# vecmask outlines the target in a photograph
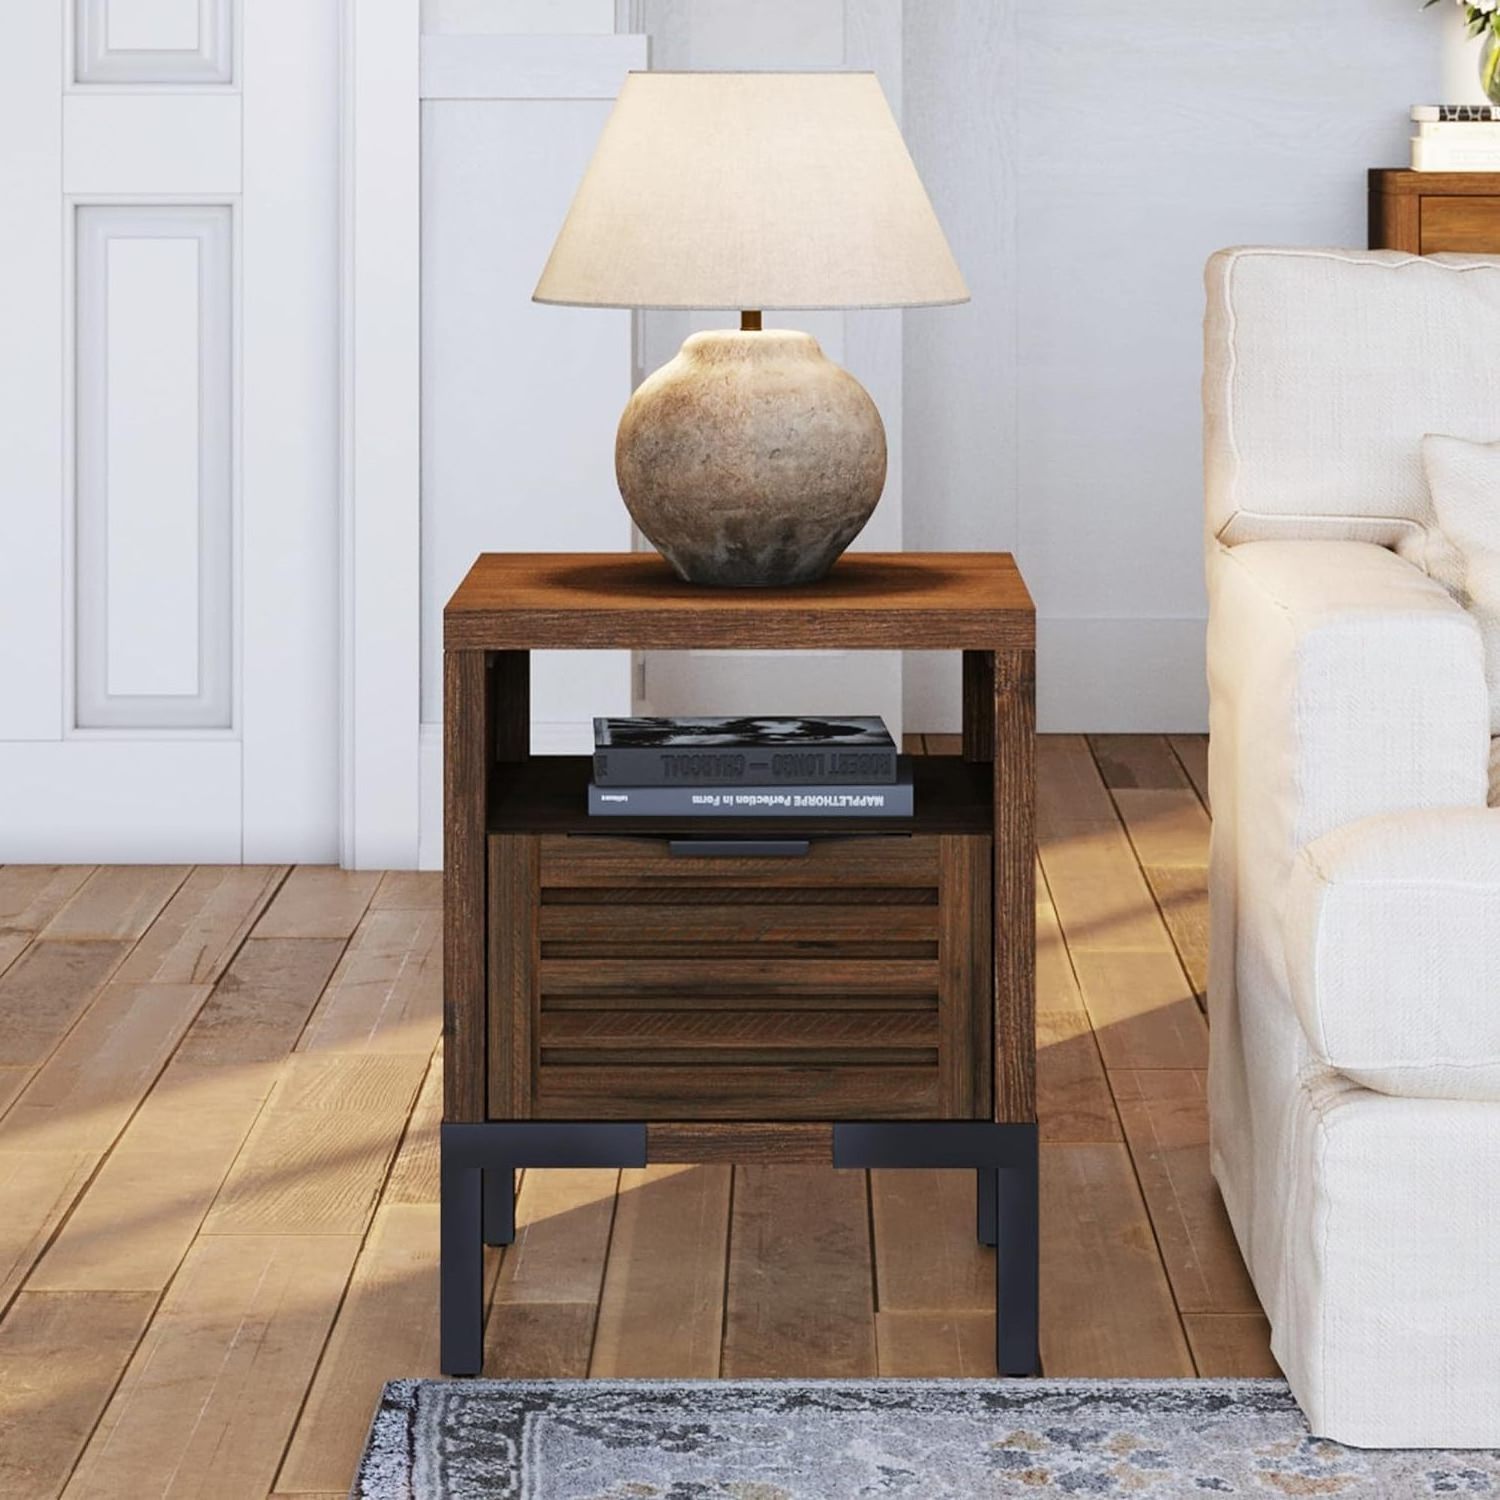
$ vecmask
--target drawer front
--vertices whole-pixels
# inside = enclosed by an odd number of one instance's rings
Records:
[[[806,857],[720,858],[674,856],[663,839],[498,835],[491,840],[490,1103],[492,1116],[577,1119],[726,1120],[988,1117],[991,1099],[990,841],[982,836],[828,838],[814,841]]]
[[[1424,195],[1421,200],[1420,241],[1423,255],[1444,252],[1500,254],[1500,197]]]

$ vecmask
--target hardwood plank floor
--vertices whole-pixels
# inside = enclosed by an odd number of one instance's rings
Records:
[[[382,1381],[436,1372],[437,1134],[441,1108],[441,879],[432,873],[346,874],[332,869],[0,868],[0,1360],[0,1497],[221,1495],[318,1500],[345,1492]],[[1268,1334],[1208,1171],[1202,1078],[1208,1033],[1198,1006],[1207,944],[1205,745],[1193,736],[1044,737],[1039,750],[1038,1065],[1043,1154],[1043,1356],[1048,1373],[1082,1375],[1255,1375],[1274,1372]],[[523,1175],[515,1246],[486,1255],[487,1373],[542,1376],[985,1375],[993,1369],[992,1254],[974,1243],[972,1174],[705,1166]],[[952,736],[910,736],[911,750],[955,753]]]

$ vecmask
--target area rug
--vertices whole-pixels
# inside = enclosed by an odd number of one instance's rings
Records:
[[[396,1381],[386,1387],[351,1496],[359,1500],[841,1500],[845,1497],[921,1497],[926,1500],[1056,1496],[1375,1496],[1500,1495],[1500,1453],[1354,1450],[1312,1437],[1285,1383],[1278,1381],[974,1381],[528,1382]]]

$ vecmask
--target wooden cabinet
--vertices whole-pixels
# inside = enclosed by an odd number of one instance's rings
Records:
[[[1446,252],[1473,254],[1500,254],[1500,173],[1422,173],[1398,169],[1373,169],[1369,177],[1369,247],[1427,254]]]
[[[490,1117],[682,1121],[991,1118],[991,838],[977,834],[818,836],[759,856],[696,855],[687,841],[632,836],[498,834],[491,837]]]
[[[641,1166],[654,1161],[827,1162],[844,1167],[964,1167],[976,1171],[976,1232],[997,1254],[997,1369],[1019,1375],[1037,1370],[1037,1155],[1034,1018],[1034,609],[1012,558],[998,554],[848,554],[821,583],[789,590],[712,589],[682,585],[656,555],[514,555],[481,557],[445,610],[445,1105],[441,1141],[443,1370],[471,1374],[482,1366],[482,1239],[506,1244],[514,1233],[513,1169],[530,1166]],[[949,650],[962,656],[963,753],[913,760],[914,815],[904,818],[590,818],[590,758],[529,755],[529,661],[533,649]]]

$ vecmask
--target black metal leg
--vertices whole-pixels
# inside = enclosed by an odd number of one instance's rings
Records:
[[[979,1243],[992,1248],[996,1246],[998,1237],[997,1222],[997,1193],[995,1172],[980,1167],[976,1172],[976,1232]]]
[[[483,1363],[483,1243],[510,1243],[514,1238],[514,1171],[518,1166],[554,1168],[599,1167],[644,1167],[647,1156],[647,1131],[643,1123],[494,1121],[488,1122],[443,1122],[440,1135],[441,1224],[441,1369],[448,1375],[478,1375]]]
[[[846,1122],[833,1125],[834,1167],[857,1168],[976,1169],[976,1226],[980,1240],[996,1244],[997,1370],[1002,1375],[1030,1376],[1040,1373],[1038,1333],[1038,1222],[1037,1130],[1032,1122],[945,1121],[941,1122]]]
[[[442,1370],[449,1375],[478,1375],[483,1365],[483,1270],[481,1169],[456,1162],[445,1149],[441,1165],[440,1269],[440,1362]]]
[[[483,1169],[483,1243],[490,1246],[502,1246],[512,1244],[515,1238],[515,1214],[514,1169],[507,1167]]]
[[[1041,1373],[1038,1330],[1039,1306],[1039,1219],[1037,1153],[1034,1139],[1016,1164],[995,1173],[998,1226],[996,1368],[1001,1375],[1030,1376]]]

